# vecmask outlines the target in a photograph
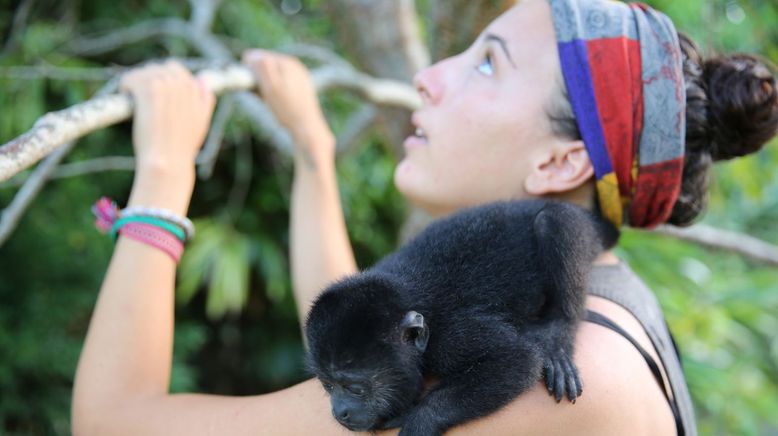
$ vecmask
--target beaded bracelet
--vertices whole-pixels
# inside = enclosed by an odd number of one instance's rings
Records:
[[[181,217],[166,209],[145,207],[141,206],[133,206],[122,209],[119,213],[121,217],[128,217],[141,215],[159,218],[177,225],[182,229],[183,229],[186,235],[185,242],[193,238],[195,232],[193,223],[187,217]]]
[[[169,255],[177,265],[179,262],[184,249],[183,243],[177,238],[166,231],[154,225],[140,222],[128,222],[118,230],[120,235],[142,242],[160,249]]]

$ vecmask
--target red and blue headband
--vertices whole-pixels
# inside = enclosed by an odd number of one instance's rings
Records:
[[[577,123],[594,168],[600,209],[603,215],[618,227],[625,223],[635,227],[652,227],[667,220],[680,191],[685,139],[685,93],[680,46],[674,24],[663,14],[639,3],[628,4],[609,0],[550,0],[563,75]]]

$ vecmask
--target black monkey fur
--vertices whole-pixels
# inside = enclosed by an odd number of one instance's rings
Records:
[[[572,402],[583,390],[572,356],[575,331],[583,313],[588,275],[593,261],[601,253],[616,244],[619,234],[613,226],[586,210],[572,204],[548,200],[523,200],[495,203],[464,210],[431,224],[425,231],[373,267],[332,284],[315,301],[304,328],[309,347],[307,364],[330,394],[335,418],[343,425],[357,432],[402,426],[401,435],[438,435],[451,427],[494,412],[543,378],[558,403],[565,394]],[[425,377],[440,381],[422,396]]]

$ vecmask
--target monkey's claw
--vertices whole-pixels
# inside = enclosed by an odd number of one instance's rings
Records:
[[[550,394],[554,396],[557,402],[560,402],[565,394],[571,403],[575,403],[577,397],[581,395],[583,387],[577,368],[568,353],[560,349],[554,356],[550,356],[544,363],[544,374],[546,385]]]

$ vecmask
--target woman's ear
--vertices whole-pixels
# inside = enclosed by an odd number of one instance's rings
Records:
[[[538,196],[553,193],[560,193],[574,190],[589,180],[594,174],[594,170],[583,141],[578,140],[574,141],[561,141],[546,149],[536,156],[529,173],[525,179],[524,186],[527,193]]]

